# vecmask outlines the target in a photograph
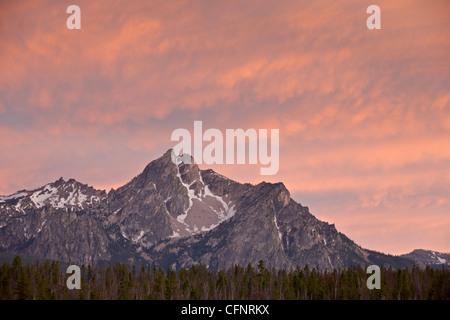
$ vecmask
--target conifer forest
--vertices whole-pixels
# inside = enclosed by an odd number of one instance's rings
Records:
[[[307,266],[290,271],[272,269],[266,268],[262,260],[256,267],[250,264],[245,267],[235,265],[225,270],[209,270],[206,265],[191,266],[187,269],[183,268],[176,271],[170,269],[165,271],[155,266],[140,266],[121,264],[102,266],[81,265],[81,288],[70,290],[65,283],[70,275],[66,273],[65,268],[56,261],[40,261],[25,264],[20,256],[16,256],[12,262],[4,262],[0,267],[0,300],[7,300],[311,300],[450,300],[450,270],[414,267],[410,269],[395,269],[381,267],[381,288],[369,290],[366,284],[368,276],[365,267],[358,266],[346,269],[330,270],[318,270]]]

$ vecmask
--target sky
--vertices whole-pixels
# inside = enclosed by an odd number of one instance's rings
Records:
[[[391,254],[403,254],[418,248],[450,252],[450,4],[447,0],[423,1],[346,0],[334,1],[269,0],[127,1],[112,0],[29,1],[18,0],[0,2],[0,194],[8,195],[20,190],[40,187],[61,177],[73,179],[107,191],[127,183],[151,161],[161,156],[177,143],[171,141],[171,133],[178,128],[193,130],[194,120],[201,120],[205,129],[279,129],[280,170],[273,176],[260,176],[260,165],[200,165],[202,169],[210,168],[239,182],[284,182],[294,200],[308,207],[317,218],[335,224],[337,229],[363,247]],[[77,4],[81,10],[81,30],[69,30],[66,25],[68,5]],[[377,4],[381,10],[381,30],[368,30],[366,7]]]

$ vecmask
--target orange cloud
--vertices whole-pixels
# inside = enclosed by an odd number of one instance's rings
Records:
[[[280,172],[275,176],[261,177],[258,166],[213,166],[220,172],[242,182],[283,181],[297,198],[305,194],[317,207],[320,214],[374,247],[398,251],[408,244],[390,245],[409,232],[430,235],[429,247],[441,248],[450,241],[443,228],[432,222],[443,219],[450,206],[444,195],[449,191],[450,97],[448,92],[450,68],[450,26],[448,1],[378,1],[382,11],[382,30],[370,32],[365,26],[367,1],[264,1],[256,3],[249,1],[172,1],[168,2],[76,1],[82,11],[82,30],[72,31],[66,29],[66,3],[59,1],[4,1],[0,5],[0,35],[2,39],[0,85],[0,193],[11,193],[21,188],[42,185],[64,174],[106,189],[126,182],[140,171],[148,161],[159,156],[171,146],[170,133],[180,127],[191,129],[194,120],[203,120],[206,128],[280,128]],[[359,210],[376,213],[385,223],[365,226],[363,216],[357,218]],[[429,215],[425,220],[415,218],[400,227],[413,205],[415,214],[426,208]],[[376,232],[383,232],[389,240],[378,239]]]

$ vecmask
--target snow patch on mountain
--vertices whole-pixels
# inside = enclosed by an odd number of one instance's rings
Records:
[[[8,196],[0,196],[0,203],[4,203],[4,205],[9,206],[7,201],[14,200],[20,200],[11,207],[12,208],[19,212],[25,213],[25,210],[31,207],[42,208],[46,206],[50,206],[56,209],[66,209],[67,212],[70,209],[84,209],[88,206],[99,203],[102,199],[95,195],[89,194],[90,188],[77,182],[72,179],[67,182],[61,179],[56,182],[48,184],[41,188],[25,192],[21,192]]]
[[[193,199],[195,199],[196,198],[194,190],[190,190],[190,186],[193,184],[189,185],[183,182],[180,172],[179,167],[179,165],[177,165],[177,176],[180,181],[181,184],[186,188],[189,199],[189,207],[186,211],[186,213],[190,210],[193,204]]]
[[[35,192],[30,196],[30,200],[35,204],[37,208],[40,208],[44,206],[48,199],[56,200],[54,199],[58,198],[56,196],[58,189],[50,186],[48,183],[42,190],[39,190]],[[55,205],[54,201],[52,203],[53,207]]]
[[[177,232],[173,231],[173,233],[170,237],[169,235],[169,238],[179,238],[180,236],[179,232]]]
[[[437,257],[437,258],[441,264],[446,264],[447,263],[446,259],[443,259],[439,257]]]
[[[278,232],[279,239],[282,240],[282,232],[281,234],[280,229],[277,223],[277,220],[275,214],[274,217],[274,222]]]
[[[185,171],[182,178],[180,170],[180,164],[178,164],[176,175],[182,185],[186,190],[189,201],[189,207],[185,210],[183,214],[179,214],[175,219],[186,226],[185,230],[190,234],[209,231],[213,229],[223,222],[233,217],[236,211],[233,204],[232,204],[223,197],[215,195],[204,182],[200,172],[198,172],[198,176],[193,178],[186,183],[183,179],[190,170]],[[202,187],[197,191],[191,188],[196,183]]]
[[[5,202],[9,200],[12,200],[22,198],[28,195],[28,193],[22,192],[7,196],[0,196],[0,203]]]

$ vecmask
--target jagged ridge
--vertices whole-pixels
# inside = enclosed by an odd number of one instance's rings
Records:
[[[23,190],[13,195],[0,198],[0,250],[78,263],[109,263],[115,261],[137,263],[154,263],[165,268],[179,268],[202,262],[213,268],[224,268],[234,264],[244,265],[264,260],[268,266],[289,269],[307,264],[322,269],[329,269],[359,264],[363,265],[383,261],[396,267],[413,265],[412,260],[390,257],[361,248],[331,225],[315,218],[308,209],[291,199],[289,192],[282,183],[273,184],[264,182],[256,185],[238,183],[210,170],[200,170],[193,160],[190,164],[174,164],[170,149],[160,158],[149,163],[142,173],[123,186],[108,193],[82,184],[72,179],[65,182],[62,178],[41,188],[30,191]]]

